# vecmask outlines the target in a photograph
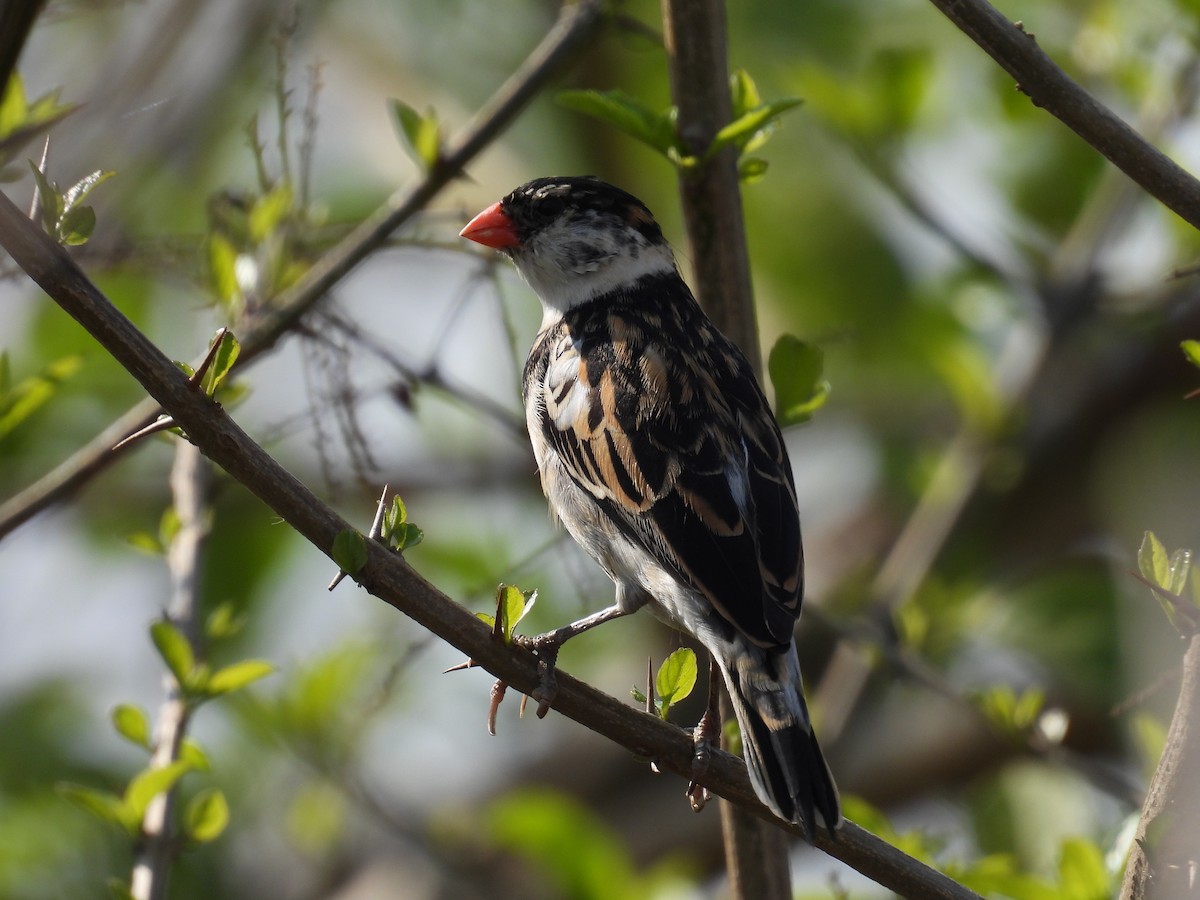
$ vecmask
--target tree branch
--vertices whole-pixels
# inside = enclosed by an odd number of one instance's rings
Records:
[[[179,529],[170,544],[167,557],[171,578],[171,596],[166,618],[185,635],[199,659],[199,578],[204,546],[209,532],[211,465],[194,445],[185,440],[176,444],[170,481],[174,507],[179,519]],[[134,900],[161,900],[166,897],[170,867],[177,849],[172,828],[173,811],[178,791],[176,785],[154,797],[145,810],[142,828],[143,837],[133,867],[130,892]],[[180,685],[169,671],[164,677],[167,695],[159,711],[150,768],[161,769],[178,760],[190,717],[190,710]]]
[[[238,371],[268,351],[341,280],[422,209],[510,124],[520,111],[598,30],[603,21],[601,0],[582,0],[564,6],[556,23],[535,50],[478,113],[462,138],[448,148],[434,168],[416,187],[397,192],[318,261],[292,287],[273,300],[274,313],[240,334],[242,349],[236,367]],[[118,421],[29,488],[0,505],[0,539],[57,501],[70,495],[125,454],[112,448],[119,439],[152,423],[160,407],[146,400],[122,415]]]
[[[692,171],[680,169],[679,184],[698,297],[719,329],[743,350],[760,379],[762,365],[735,149],[729,146]],[[692,155],[702,160],[718,131],[732,120],[724,0],[661,0],[672,96],[678,111],[677,130]],[[792,896],[786,842],[781,834],[729,802],[720,803],[727,872],[734,897],[761,900],[785,900]],[[730,719],[734,713],[727,695],[721,691],[721,718]]]
[[[1126,868],[1120,900],[1139,900],[1144,897],[1193,897],[1200,893],[1200,856],[1196,839],[1200,831],[1200,634],[1191,638],[1183,663],[1183,680],[1162,756],[1150,783],[1138,828]]]
[[[691,172],[680,170],[679,186],[694,270],[696,295],[718,328],[739,346],[757,372],[761,372],[761,359],[735,149],[728,146]],[[733,117],[729,88],[723,0],[663,0],[662,5],[673,103],[678,107],[678,134],[693,155],[703,158],[718,131]]]
[[[192,443],[331,559],[334,539],[351,526],[283,468],[224,413],[219,404],[190,385],[186,376],[97,290],[64,251],[28,220],[6,196],[0,193],[0,244],[43,290],[84,327],[179,423]],[[474,659],[490,673],[526,694],[538,685],[536,657],[492,639],[489,627],[419,576],[401,557],[373,540],[367,543],[368,563],[353,577],[367,590]],[[693,746],[690,734],[655,717],[630,707],[564,673],[559,673],[559,692],[553,708],[577,722],[686,779],[691,778]],[[976,894],[847,821],[835,843],[823,834],[816,835],[816,846],[901,895],[937,898],[977,898]],[[703,780],[710,790],[799,837],[800,827],[779,822],[756,800],[742,761],[716,750]]]
[[[1144,139],[1118,116],[1094,98],[1063,71],[1038,45],[1034,34],[1011,22],[985,0],[930,0],[938,9],[1017,81],[1017,86],[1037,105],[1056,117],[1145,190],[1194,227],[1200,228],[1200,182]]]

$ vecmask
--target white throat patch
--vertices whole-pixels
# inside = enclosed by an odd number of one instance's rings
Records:
[[[652,244],[634,230],[615,229],[604,223],[577,221],[551,226],[530,240],[513,258],[520,274],[542,301],[548,321],[554,319],[573,307],[650,275],[675,272],[675,261],[667,244]]]

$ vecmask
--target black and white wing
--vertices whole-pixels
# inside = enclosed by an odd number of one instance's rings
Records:
[[[678,275],[643,280],[626,295],[575,309],[540,335],[525,371],[525,391],[539,390],[541,399],[530,422],[572,478],[624,532],[678,578],[701,592],[721,615],[754,642],[765,647],[788,645],[803,596],[803,564],[799,521],[790,467],[776,421],[745,357],[711,325]]]

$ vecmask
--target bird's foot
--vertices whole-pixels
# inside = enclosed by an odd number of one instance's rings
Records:
[[[692,760],[692,777],[685,792],[694,811],[698,812],[703,809],[711,795],[707,789],[699,783],[707,771],[711,759],[712,751],[720,737],[720,717],[710,707],[693,729],[694,750]]]
[[[559,651],[563,642],[563,636],[558,632],[549,632],[535,636],[514,636],[514,643],[521,647],[534,653],[538,658],[537,670],[539,683],[530,696],[539,703],[535,714],[540,718],[545,718],[557,694],[556,663]]]

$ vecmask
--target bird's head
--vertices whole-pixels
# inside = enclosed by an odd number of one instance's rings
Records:
[[[642,277],[676,271],[673,255],[650,211],[635,197],[594,177],[554,177],[534,180],[519,187],[474,217],[460,233],[462,237],[507,253],[547,309],[561,312],[616,290],[629,287]]]

